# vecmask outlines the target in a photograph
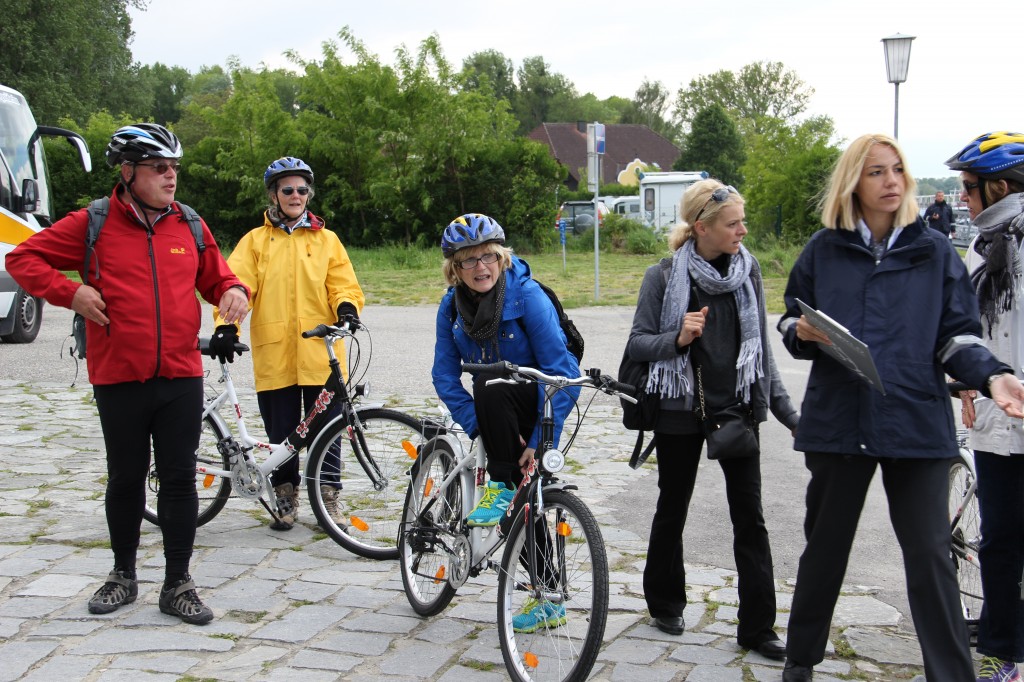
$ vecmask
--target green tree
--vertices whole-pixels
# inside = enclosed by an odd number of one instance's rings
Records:
[[[60,120],[60,125],[82,135],[89,146],[93,169],[91,173],[83,173],[77,153],[65,140],[56,138],[44,138],[44,146],[50,173],[50,185],[53,189],[54,205],[54,219],[59,219],[69,212],[85,206],[89,201],[110,194],[118,179],[117,171],[106,164],[105,151],[112,135],[116,129],[135,120],[127,116],[113,117],[104,110],[90,116],[85,126],[80,126],[71,119]]]
[[[721,105],[714,104],[697,113],[693,120],[690,134],[686,136],[685,144],[681,154],[673,166],[673,170],[703,170],[726,184],[739,186],[743,183],[742,167],[746,159],[743,141],[735,124]]]
[[[152,94],[147,111],[132,111],[139,119],[147,119],[165,126],[177,122],[181,117],[183,105],[193,81],[192,75],[181,66],[167,66],[158,62],[152,65],[146,65],[138,68],[138,83],[148,85],[145,89]]]
[[[679,128],[669,120],[670,92],[660,81],[654,82],[650,81],[645,78],[622,115],[620,122],[644,125],[673,142],[679,137]]]
[[[520,132],[526,134],[544,122],[575,120],[575,112],[568,111],[570,105],[577,97],[575,87],[565,76],[551,71],[550,66],[541,56],[533,56],[525,59],[517,72],[518,86],[518,95],[513,107],[520,124]],[[556,112],[560,113],[557,118],[551,115]]]
[[[143,9],[145,0],[6,0],[3,9],[3,19],[0,23],[0,82],[21,91],[27,98],[39,122],[51,125],[64,118],[71,118],[82,124],[92,112],[105,108],[117,112],[131,110],[136,104],[130,46],[132,34],[128,5]]]
[[[496,50],[488,49],[471,55],[463,60],[462,83],[462,89],[468,91],[488,90],[497,99],[502,99],[510,104],[515,101],[517,90],[515,79],[515,72],[512,61]]]
[[[752,147],[742,171],[745,178],[745,197],[747,201],[747,222],[752,231],[769,233],[778,228],[785,239],[799,243],[805,240],[820,227],[819,200],[831,170],[840,154],[840,149],[831,143],[835,128],[830,118],[822,116],[811,118],[795,126],[787,125],[785,121],[767,119],[763,121],[764,132],[754,136]]]
[[[742,130],[758,134],[763,133],[773,120],[780,120],[792,125],[805,110],[814,90],[808,86],[792,71],[779,62],[760,61],[745,65],[737,75],[727,69],[691,80],[688,86],[679,90],[675,104],[676,120],[683,130],[688,130],[698,112],[715,103],[720,104],[734,117]]]

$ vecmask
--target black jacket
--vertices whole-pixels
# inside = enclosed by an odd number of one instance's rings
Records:
[[[953,212],[952,208],[946,201],[941,202],[933,202],[927,209],[924,214],[928,226],[948,236],[954,221]],[[937,219],[932,217],[938,215]]]

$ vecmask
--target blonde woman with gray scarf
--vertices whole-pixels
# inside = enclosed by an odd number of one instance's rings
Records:
[[[693,184],[680,202],[683,221],[671,233],[668,244],[675,254],[648,268],[642,283],[627,349],[633,360],[651,363],[647,391],[660,393],[661,401],[655,436],[660,492],[653,520],[644,578],[644,593],[655,628],[677,636],[685,630],[682,614],[686,601],[682,535],[704,443],[701,418],[695,413],[695,366],[699,367],[703,397],[709,413],[737,402],[749,408],[755,424],[766,420],[769,409],[781,423],[794,431],[799,418],[779,377],[766,335],[766,315],[760,265],[741,243],[746,233],[743,199],[735,189],[711,178]],[[738,645],[779,661],[785,657],[785,648],[774,630],[776,606],[772,556],[762,510],[760,460],[758,456],[718,459],[723,472],[734,535],[734,554],[739,580]]]

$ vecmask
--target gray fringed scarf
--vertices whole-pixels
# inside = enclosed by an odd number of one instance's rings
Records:
[[[1017,193],[1005,197],[979,214],[975,222],[980,234],[974,245],[974,250],[986,260],[971,275],[972,283],[977,293],[981,317],[986,321],[989,335],[999,315],[1012,309],[1016,290],[1020,284],[1021,268],[1019,245],[1024,225],[1024,193]]]
[[[750,279],[753,257],[741,244],[738,254],[731,256],[727,273],[724,277],[694,250],[695,242],[690,238],[674,253],[672,268],[663,302],[660,323],[660,332],[678,334],[688,307],[692,280],[701,289],[715,295],[733,292],[739,317],[740,347],[736,362],[737,376],[736,394],[746,403],[750,403],[750,387],[763,373],[761,336],[755,292]],[[692,371],[688,366],[689,352],[672,358],[651,363],[647,392],[657,393],[666,398],[693,396]]]

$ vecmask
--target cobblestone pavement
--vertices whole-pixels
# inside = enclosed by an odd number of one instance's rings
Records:
[[[159,612],[156,599],[164,571],[160,533],[144,521],[139,561],[140,594],[136,602],[104,617],[89,614],[85,604],[112,566],[103,508],[105,469],[103,444],[90,387],[0,380],[0,612],[0,680],[303,680],[506,680],[495,625],[496,578],[490,573],[468,581],[445,612],[428,620],[417,617],[406,601],[396,563],[360,559],[317,533],[310,512],[287,534],[267,529],[263,508],[235,498],[217,518],[198,530],[192,572],[204,600],[217,617],[206,627],[189,626]],[[625,466],[634,436],[621,430],[618,412],[609,404],[597,404],[586,422],[585,444],[572,450],[570,480],[578,479],[580,494],[598,516],[609,553],[611,597],[605,644],[591,678],[600,680],[699,681],[780,680],[780,664],[739,648],[734,640],[737,597],[733,570],[688,564],[689,605],[685,611],[686,633],[680,637],[667,636],[649,625],[640,581],[647,543],[632,529],[618,526],[618,518],[602,502],[654,471],[649,465],[638,472]],[[921,672],[920,648],[902,626],[899,611],[875,598],[870,587],[849,586],[840,601],[828,657],[816,670],[818,682],[837,679],[906,680]],[[778,585],[779,631],[784,638],[792,585]],[[435,410],[427,400],[395,406],[421,416]],[[252,393],[241,405],[253,429],[260,427]]]

